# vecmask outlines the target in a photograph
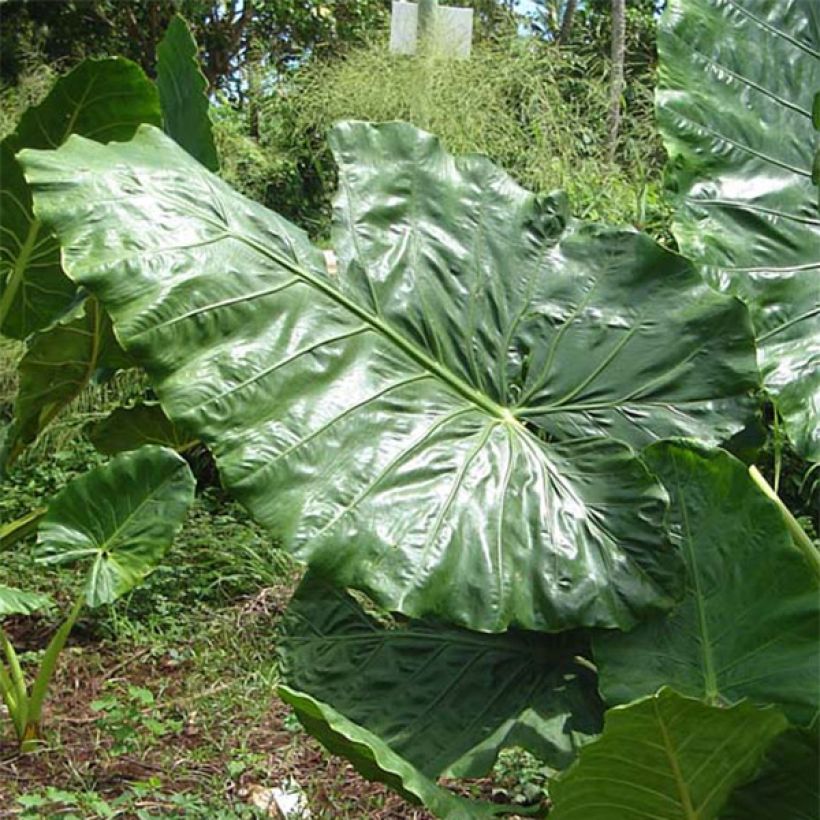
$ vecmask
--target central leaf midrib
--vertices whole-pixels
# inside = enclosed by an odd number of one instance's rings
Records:
[[[231,231],[230,235],[276,263],[368,324],[381,335],[385,337],[415,362],[436,376],[450,387],[458,394],[492,416],[508,423],[514,420],[511,411],[471,386],[445,366],[434,359],[412,342],[407,339],[382,319],[348,298],[328,282],[323,281],[302,268],[286,257],[281,256],[249,236]]]

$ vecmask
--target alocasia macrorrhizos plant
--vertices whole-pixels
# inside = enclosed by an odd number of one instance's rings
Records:
[[[752,415],[756,372],[749,320],[740,302],[711,291],[685,261],[633,232],[569,224],[560,199],[537,199],[481,157],[453,160],[432,137],[407,125],[351,123],[334,132],[341,182],[338,278],[326,274],[322,256],[293,225],[232,191],[156,129],[144,126],[132,142],[101,147],[74,137],[57,153],[24,153],[40,214],[59,230],[70,275],[103,301],[127,350],[147,367],[167,415],[199,436],[215,452],[225,484],[298,556],[342,586],[360,587],[386,608],[413,616],[437,616],[474,629],[499,631],[511,624],[550,631],[577,626],[630,626],[649,611],[670,607],[678,591],[681,564],[664,539],[665,494],[630,448],[667,435],[693,435],[718,443],[743,427]]]
[[[103,304],[127,353],[147,369],[168,419],[213,449],[226,485],[311,570],[290,607],[282,648],[285,699],[325,745],[441,816],[473,818],[511,810],[509,806],[471,805],[435,783],[437,776],[483,774],[503,745],[524,745],[561,768],[582,748],[580,758],[551,790],[556,816],[716,818],[735,787],[758,772],[746,794],[783,791],[771,761],[794,745],[768,746],[793,721],[806,726],[819,707],[809,671],[816,665],[816,557],[807,539],[798,552],[775,502],[764,496],[732,456],[702,448],[725,443],[757,413],[754,329],[765,346],[757,302],[754,327],[742,302],[708,287],[692,264],[634,232],[574,223],[561,196],[535,197],[480,157],[453,158],[429,135],[405,124],[346,123],[331,136],[340,169],[335,241],[340,270],[331,275],[301,230],[232,191],[154,127],[143,126],[129,143],[101,146],[75,136],[57,151],[21,153],[39,217],[59,234],[68,275]],[[699,14],[760,15],[729,0],[673,2],[667,30],[690,31]],[[768,33],[806,0],[759,0]],[[344,588],[358,588],[394,615],[394,624],[381,624]],[[765,573],[778,573],[777,595],[766,615],[756,617]],[[598,667],[602,695],[613,704],[599,738],[601,704],[594,690]],[[783,319],[782,342],[812,316]],[[779,393],[780,412],[801,447],[788,402]],[[669,669],[656,662],[656,640],[668,640]],[[596,632],[590,652],[588,627],[633,629],[629,634]],[[624,742],[635,754],[602,767]],[[746,588],[744,565],[760,561]],[[662,107],[687,101],[683,93],[662,100]],[[619,789],[599,789],[602,779],[616,779]],[[745,155],[749,144],[723,137]]]
[[[40,524],[35,560],[44,565],[87,563],[89,567],[83,587],[68,615],[45,650],[41,664],[30,690],[27,686],[19,659],[6,635],[0,630],[0,693],[9,713],[22,749],[26,750],[40,739],[43,705],[59,656],[84,605],[92,608],[111,603],[140,583],[157,565],[179,529],[193,500],[195,481],[185,461],[170,449],[147,446],[133,452],[125,453],[74,480],[55,496]],[[48,604],[43,597],[0,585],[0,615],[25,614]]]
[[[806,459],[820,460],[820,215],[812,168],[818,139],[811,120],[814,97],[820,86],[820,14],[815,0],[671,0],[659,26],[658,122],[671,157],[668,176],[679,197],[679,209],[673,229],[683,254],[697,263],[714,286],[742,297],[750,306],[757,335],[759,358],[766,387],[798,452]]]
[[[15,131],[0,144],[0,176],[3,180],[0,207],[0,333],[29,342],[29,348],[19,364],[19,387],[13,422],[6,432],[0,464],[11,463],[98,374],[134,366],[117,346],[105,311],[93,298],[89,300],[63,272],[56,239],[32,213],[31,194],[14,154],[23,147],[55,148],[74,132],[101,142],[128,139],[140,123],[163,124],[165,131],[209,168],[218,167],[209,118],[205,82],[195,59],[196,46],[183,19],[175,16],[158,50],[157,87],[135,63],[121,58],[88,59],[57,81],[45,100],[25,113]]]

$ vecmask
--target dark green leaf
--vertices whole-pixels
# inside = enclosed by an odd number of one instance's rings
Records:
[[[281,698],[292,707],[309,733],[318,739],[332,753],[344,756],[367,779],[385,783],[412,803],[421,803],[437,817],[449,820],[467,820],[521,812],[520,807],[475,802],[455,795],[426,777],[387,746],[381,739],[355,724],[326,704],[281,684],[276,690]]]
[[[96,300],[92,298],[87,300],[73,314],[50,328],[35,335],[19,366],[19,385],[14,408],[14,420],[4,444],[4,462],[11,463],[89,384],[99,368],[114,368],[124,365],[125,355],[114,338],[110,321]]]
[[[164,129],[172,138],[208,169],[214,171],[218,170],[219,163],[214,143],[208,111],[207,81],[200,69],[197,57],[197,45],[184,19],[176,14],[171,20],[164,37],[157,47],[157,84],[163,113]]]
[[[569,765],[581,743],[599,731],[602,711],[593,674],[575,659],[586,647],[586,642],[575,633],[552,636],[511,630],[501,635],[471,632],[431,622],[411,621],[386,628],[367,615],[350,595],[308,574],[290,604],[281,641],[284,683],[326,704],[377,737],[427,777],[448,776],[481,777],[490,771],[499,751],[506,746],[523,746],[558,769]]]
[[[787,720],[774,709],[760,709],[745,703],[726,708],[705,705],[701,701],[680,696],[669,689],[626,706],[615,707],[607,712],[603,736],[581,749],[578,761],[565,773],[549,784],[553,806],[549,820],[649,820],[712,820],[720,816],[720,811],[733,788],[753,776],[770,742],[787,728]]]
[[[601,677],[601,691],[607,703],[625,703],[668,684],[687,695],[703,697],[713,703],[731,703],[745,698],[778,705],[792,720],[809,724],[820,708],[820,692],[817,685],[820,666],[820,595],[814,574],[794,544],[777,507],[756,487],[743,464],[722,451],[707,451],[687,445],[659,443],[646,450],[647,461],[666,486],[672,501],[672,523],[688,573],[687,596],[669,615],[648,620],[628,633],[607,633],[595,638],[594,650]]]
[[[65,564],[80,561],[91,563],[85,587],[86,603],[91,607],[112,602],[136,585],[155,568],[181,526],[194,497],[195,481],[185,461],[172,451],[161,447],[147,446],[136,451],[121,454],[108,463],[76,478],[53,499],[40,526],[36,554],[39,561],[50,564]]]
[[[26,615],[41,609],[49,607],[52,603],[48,596],[27,592],[16,588],[0,585],[0,616],[15,615]]]
[[[190,428],[215,453],[225,485],[296,555],[342,586],[363,589],[381,606],[416,617],[436,616],[481,631],[499,631],[511,624],[548,631],[579,625],[631,626],[648,612],[669,607],[678,591],[679,560],[664,543],[664,493],[629,447],[605,436],[614,434],[636,444],[677,433],[719,440],[744,426],[754,409],[748,393],[757,385],[749,318],[740,302],[711,291],[687,263],[634,232],[567,225],[561,200],[533,197],[484,158],[452,159],[430,135],[403,124],[346,124],[334,136],[341,174],[340,224],[338,277],[328,276],[321,253],[294,226],[229,190],[156,129],[145,127],[131,143],[100,148],[75,137],[58,152],[25,152],[25,163],[37,192],[38,212],[59,230],[70,275],[103,299],[126,349],[147,367],[168,417]]]
[[[777,737],[766,753],[762,768],[752,781],[737,788],[730,798],[727,808],[721,813],[721,820],[816,820],[820,803],[820,738],[816,725],[812,730],[792,729]]]
[[[139,123],[159,124],[161,120],[156,89],[137,65],[120,57],[101,60],[86,60],[58,81],[43,102],[25,113],[16,130],[0,144],[0,177],[3,181],[0,196],[0,333],[20,339],[56,321],[74,300],[75,287],[62,271],[57,241],[33,215],[31,195],[14,155],[22,148],[55,148],[74,132],[101,142],[130,139]]]
[[[660,75],[657,100],[659,123],[670,155],[669,180],[681,198],[674,231],[683,253],[698,263],[714,286],[740,296],[750,305],[758,337],[760,361],[766,386],[775,398],[787,430],[799,452],[807,459],[820,459],[820,258],[820,213],[811,177],[815,143],[812,121],[813,94],[820,85],[820,19],[816,0],[670,0],[659,30]]]
[[[116,409],[104,419],[89,426],[85,433],[99,452],[109,455],[124,451],[134,450],[146,444],[164,445],[181,453],[196,444],[196,438],[189,432],[169,420],[158,403],[149,403],[145,402],[129,407],[121,407]]]

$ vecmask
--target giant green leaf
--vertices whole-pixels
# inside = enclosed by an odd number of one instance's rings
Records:
[[[499,635],[472,632],[432,622],[408,621],[387,628],[368,615],[350,595],[308,574],[289,605],[280,646],[284,681],[288,686],[321,701],[377,737],[427,777],[446,775],[477,777],[487,774],[504,746],[525,747],[558,769],[570,764],[579,745],[600,730],[601,708],[594,675],[575,657],[586,650],[586,642],[574,632],[556,635],[511,631]]]
[[[33,215],[31,194],[13,154],[23,148],[55,148],[74,132],[101,142],[130,139],[139,123],[159,124],[161,120],[156,89],[136,64],[120,58],[84,61],[57,82],[44,101],[24,114],[15,132],[0,143],[0,287],[0,333],[21,339],[53,322],[71,305],[76,288],[62,271],[58,243]]]
[[[816,820],[820,803],[820,737],[816,726],[812,729],[790,729],[775,739],[767,751],[761,768],[753,780],[740,786],[733,792],[725,810],[720,814],[722,820]]]
[[[679,210],[673,230],[684,254],[698,263],[708,278],[718,287],[744,298],[752,309],[764,379],[798,451],[807,458],[820,459],[820,216],[811,176],[815,141],[812,125],[812,98],[820,84],[820,8],[815,0],[671,0],[659,28],[659,87],[657,95],[659,124],[671,158],[669,180],[679,195]]]
[[[164,128],[169,135],[207,168],[215,172],[219,165],[208,112],[207,81],[200,69],[197,59],[197,46],[185,21],[180,15],[174,15],[163,38],[157,48],[157,86],[162,107]]]
[[[656,695],[607,711],[603,736],[581,749],[577,763],[549,785],[554,806],[549,816],[552,820],[710,820],[717,818],[733,788],[754,775],[769,745],[787,726],[787,720],[773,708],[760,709],[746,703],[727,708],[706,705],[698,700],[681,696],[669,689],[663,689]]]
[[[580,625],[631,626],[649,611],[671,606],[680,579],[678,557],[665,545],[663,491],[621,438],[635,444],[682,432],[719,441],[748,422],[756,379],[750,324],[743,304],[709,289],[688,263],[634,232],[568,224],[561,198],[537,199],[482,157],[449,157],[434,138],[406,124],[339,126],[333,139],[340,165],[339,276],[328,276],[321,253],[287,221],[234,193],[155,128],[143,127],[131,143],[101,147],[75,137],[57,152],[23,152],[39,214],[59,231],[69,274],[98,296],[112,316],[120,341],[148,369],[168,417],[192,430],[215,454],[224,483],[291,551],[342,586],[363,589],[382,607],[416,617],[436,616],[481,631],[501,631],[509,624],[549,631]]]
[[[777,506],[756,487],[743,464],[723,451],[708,451],[689,445],[659,443],[647,449],[646,460],[666,486],[672,501],[672,522],[679,547],[687,566],[688,583],[685,599],[667,616],[652,618],[628,633],[607,633],[595,639],[595,658],[601,674],[601,691],[607,703],[625,703],[668,684],[685,694],[703,697],[714,703],[732,703],[744,698],[777,705],[793,720],[809,724],[820,708],[818,673],[820,669],[820,590],[814,573],[794,544]]]
[[[76,310],[50,328],[34,335],[29,347],[18,366],[19,384],[14,409],[14,418],[4,443],[2,460],[6,463],[12,463],[26,446],[34,442],[40,433],[90,384],[92,379],[100,368],[117,368],[128,365],[128,361],[113,335],[110,321],[96,299],[90,298]]]
[[[472,801],[451,792],[424,775],[384,743],[380,738],[354,723],[328,705],[304,693],[299,692],[285,685],[281,685],[276,689],[281,698],[293,708],[300,721],[330,752],[344,756],[367,779],[385,783],[412,803],[421,803],[437,817],[449,820],[471,820],[511,813],[522,814],[522,807]]]
[[[124,453],[75,479],[53,498],[39,527],[36,557],[43,564],[62,564],[85,562],[90,564],[85,590],[86,603],[91,607],[114,601],[138,583],[155,568],[181,526],[194,497],[195,480],[184,460],[171,450],[154,446],[147,446],[136,451]]]

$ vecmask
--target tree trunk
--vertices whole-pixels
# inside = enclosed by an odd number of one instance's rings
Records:
[[[559,33],[557,41],[559,45],[567,45],[571,32],[573,20],[577,4],[577,0],[567,0],[562,19]]]
[[[609,138],[608,151],[609,161],[613,162],[616,150],[621,117],[621,99],[624,87],[625,29],[625,0],[612,0],[612,39],[611,62],[610,98],[608,129]]]

